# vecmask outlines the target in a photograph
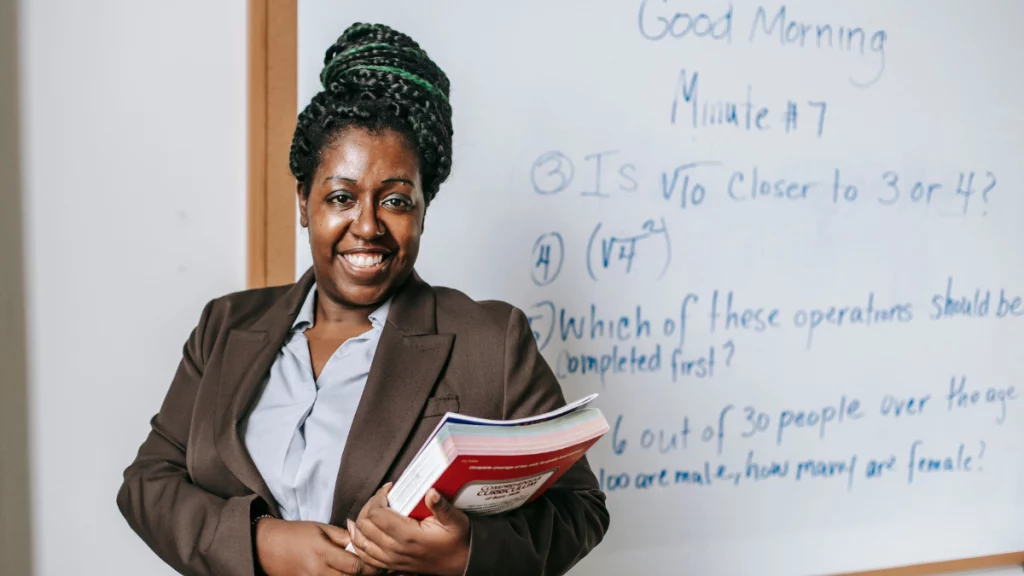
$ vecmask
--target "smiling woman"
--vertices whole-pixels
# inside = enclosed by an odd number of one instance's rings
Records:
[[[309,229],[310,247],[320,290],[326,291],[330,299],[356,305],[370,305],[379,302],[410,275],[418,254],[426,206],[415,150],[406,136],[393,130],[370,131],[364,128],[347,127],[339,130],[333,139],[322,146],[320,166],[303,182],[298,183],[300,225]]]
[[[451,170],[452,130],[448,77],[411,38],[384,25],[354,24],[326,51],[321,90],[298,117],[290,156],[302,226],[308,228],[312,265],[296,283],[229,294],[209,301],[185,346],[183,357],[149,435],[125,473],[117,503],[131,527],[168,565],[185,574],[376,574],[379,570],[432,574],[564,574],[601,541],[610,524],[605,498],[584,456],[533,503],[497,516],[468,516],[435,492],[426,497],[433,516],[420,522],[397,514],[387,507],[387,492],[448,410],[490,419],[514,419],[540,414],[566,405],[557,380],[540,353],[524,312],[502,301],[475,302],[459,291],[428,285],[414,272],[427,210]]]

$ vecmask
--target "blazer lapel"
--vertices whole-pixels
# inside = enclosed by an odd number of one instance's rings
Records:
[[[454,338],[453,334],[437,334],[435,319],[435,302],[433,292],[414,272],[393,301],[343,453],[334,495],[331,523],[340,526],[346,518],[355,519],[362,507],[376,490],[401,452],[420,415],[449,356]]]
[[[216,447],[226,465],[243,484],[266,501],[275,515],[279,515],[276,502],[245,447],[240,426],[254,404],[266,375],[269,371],[314,280],[311,269],[295,284],[248,329],[235,328],[228,334],[216,403],[217,423],[215,433]]]

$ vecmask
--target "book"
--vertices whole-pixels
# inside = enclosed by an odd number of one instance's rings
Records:
[[[600,409],[587,407],[598,394],[592,394],[548,413],[514,420],[490,420],[450,412],[445,414],[388,494],[388,506],[402,515],[419,520],[432,516],[424,501],[429,488],[434,488],[457,508],[469,514],[492,515],[512,510],[536,499],[586,453],[610,428]]]

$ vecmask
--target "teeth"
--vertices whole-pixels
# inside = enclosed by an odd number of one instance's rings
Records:
[[[378,253],[372,254],[345,254],[344,258],[354,266],[360,268],[367,268],[379,265],[383,260],[383,255]]]

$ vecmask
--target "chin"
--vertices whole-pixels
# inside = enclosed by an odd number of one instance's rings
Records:
[[[332,290],[340,302],[348,305],[364,307],[378,304],[390,296],[404,281],[410,275],[411,270],[398,275],[387,274],[374,278],[353,277],[347,273],[335,269],[330,276],[330,281]]]
[[[390,285],[376,286],[350,286],[342,286],[338,292],[341,299],[344,303],[352,306],[367,307],[378,304],[387,298],[391,291]]]

